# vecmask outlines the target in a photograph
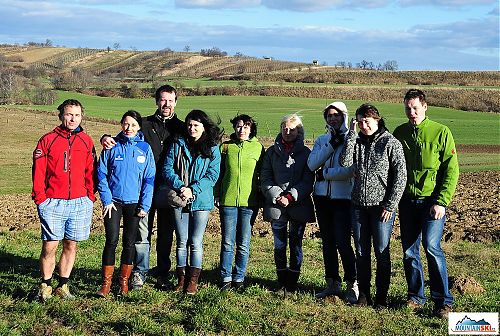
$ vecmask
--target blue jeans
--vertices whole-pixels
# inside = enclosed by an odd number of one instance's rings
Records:
[[[288,237],[288,242],[290,250],[289,269],[296,272],[300,272],[303,259],[302,244],[306,223],[299,222],[288,219],[287,215],[283,215],[277,220],[273,220],[271,224],[274,238],[274,256],[276,268],[278,271],[287,269],[287,259],[286,255],[287,243],[287,235]]]
[[[422,264],[420,256],[420,243],[421,241],[426,254],[428,265],[430,289],[431,299],[438,305],[453,305],[453,297],[450,292],[448,286],[448,274],[445,256],[440,244],[444,228],[445,218],[437,220],[430,217],[430,207],[434,204],[429,200],[414,200],[403,197],[399,206],[399,212],[401,231],[401,238],[404,255],[403,263],[408,287],[408,298],[419,304],[424,304],[426,300],[424,292],[424,277]]]
[[[314,201],[316,209],[317,219],[320,230],[322,242],[322,249],[325,268],[325,278],[330,278],[335,280],[341,282],[341,278],[339,274],[339,263],[338,252],[340,255],[344,270],[344,281],[354,282],[356,279],[355,255],[351,244],[351,234],[352,230],[351,219],[351,200],[336,200],[323,196],[314,196]]]
[[[176,251],[177,267],[184,267],[188,266],[196,268],[202,268],[203,246],[203,238],[209,215],[209,211],[195,211],[183,212],[181,208],[174,208],[173,212],[175,225],[176,239],[177,246]],[[189,259],[189,266],[188,263],[188,257]]]
[[[171,266],[170,254],[173,242],[173,238],[174,226],[171,214],[172,209],[156,209],[152,207],[148,215],[144,217],[140,220],[135,245],[136,256],[135,259],[134,271],[140,274],[144,282],[150,267],[150,255],[151,237],[153,228],[155,213],[157,217],[157,240],[156,247],[158,271],[158,275],[163,276],[167,276]]]
[[[257,214],[257,208],[249,207],[236,207],[220,206],[221,230],[222,235],[220,258],[221,276],[222,282],[243,282],[245,277],[250,251],[250,243],[253,223]],[[236,252],[235,265],[234,269],[232,268],[235,245],[236,241]]]
[[[372,239],[376,260],[376,277],[375,281],[376,289],[376,302],[385,304],[390,283],[391,271],[390,246],[390,241],[395,214],[386,222],[382,222],[380,218],[382,211],[382,207],[378,206],[368,207],[361,207],[353,206],[353,228],[356,251],[356,262],[358,277],[359,290],[369,297],[371,284],[371,251]]]

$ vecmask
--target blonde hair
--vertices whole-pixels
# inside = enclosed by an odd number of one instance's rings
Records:
[[[304,134],[304,129],[302,121],[302,117],[296,113],[292,113],[283,117],[281,121],[280,128],[282,128],[285,124],[289,122],[290,123],[296,125],[299,134],[303,136]]]

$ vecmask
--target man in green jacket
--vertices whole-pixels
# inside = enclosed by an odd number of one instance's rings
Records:
[[[408,299],[407,304],[410,309],[417,310],[421,308],[425,302],[423,269],[420,254],[420,241],[424,247],[428,263],[431,298],[434,302],[434,315],[443,318],[447,317],[453,306],[453,298],[448,287],[448,275],[445,256],[440,244],[444,227],[446,206],[448,206],[455,191],[459,174],[459,170],[454,140],[451,132],[448,127],[430,120],[426,117],[427,105],[424,92],[417,89],[410,89],[405,95],[404,100],[405,112],[410,122],[401,125],[396,128],[393,134],[403,145],[407,168],[407,185],[399,206],[399,215],[401,230],[401,238],[404,255],[404,267],[408,288]]]

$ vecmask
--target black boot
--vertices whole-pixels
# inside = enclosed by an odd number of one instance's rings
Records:
[[[288,270],[286,281],[286,289],[287,291],[292,293],[296,291],[297,289],[297,283],[300,275],[300,271],[296,271],[288,269],[287,272]]]
[[[284,292],[282,293],[285,294],[286,289],[287,277],[287,273],[288,273],[287,269],[276,270],[277,274],[278,287],[276,291],[278,293]]]

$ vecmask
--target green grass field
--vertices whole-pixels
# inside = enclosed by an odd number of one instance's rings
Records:
[[[218,289],[219,274],[218,268],[220,237],[206,236],[204,244],[204,269],[201,280],[201,290],[197,296],[185,296],[171,292],[160,292],[153,288],[153,278],[142,291],[133,291],[126,297],[111,297],[104,299],[94,297],[100,283],[100,258],[104,242],[103,234],[92,234],[90,239],[80,244],[71,287],[78,299],[72,301],[62,301],[55,297],[44,305],[32,300],[39,282],[38,259],[40,248],[39,233],[31,230],[19,232],[0,232],[0,335],[241,335],[442,335],[447,333],[447,321],[431,317],[432,303],[426,304],[421,314],[414,314],[405,308],[406,286],[402,265],[400,241],[394,240],[391,247],[393,264],[391,285],[389,293],[389,309],[377,310],[346,305],[342,300],[327,301],[314,299],[314,293],[324,286],[320,240],[305,239],[304,244],[304,262],[300,281],[300,293],[284,298],[273,293],[275,279],[272,239],[253,237],[247,278],[248,286],[244,293],[229,292],[221,293]],[[463,243],[443,244],[448,257],[450,276],[474,278],[486,289],[483,294],[455,294],[457,312],[495,312],[500,301],[500,245]],[[153,252],[151,264],[156,264]]]
[[[297,112],[302,115],[306,133],[306,138],[313,139],[324,132],[324,120],[322,116],[322,109],[335,98],[328,100],[323,99],[284,97],[252,96],[248,97],[236,96],[189,96],[180,97],[176,109],[178,115],[182,118],[192,109],[202,109],[214,117],[219,116],[227,133],[232,131],[229,120],[238,114],[244,113],[253,116],[259,124],[258,136],[265,137],[274,137],[278,132],[281,118],[287,114]],[[496,145],[500,144],[500,115],[492,113],[470,112],[438,107],[429,107],[428,116],[434,120],[449,126],[453,133],[457,144],[481,144]],[[155,111],[154,98],[146,99],[136,99],[114,98],[90,96],[76,93],[59,91],[58,103],[68,98],[77,98],[84,104],[87,115],[108,119],[118,120],[127,109],[135,109],[145,116]],[[402,104],[382,103],[371,102],[377,107],[386,121],[387,126],[391,131],[398,125],[407,121]],[[350,114],[354,116],[354,112],[364,101],[346,101]],[[28,106],[35,109],[55,110],[57,104],[49,106]]]

